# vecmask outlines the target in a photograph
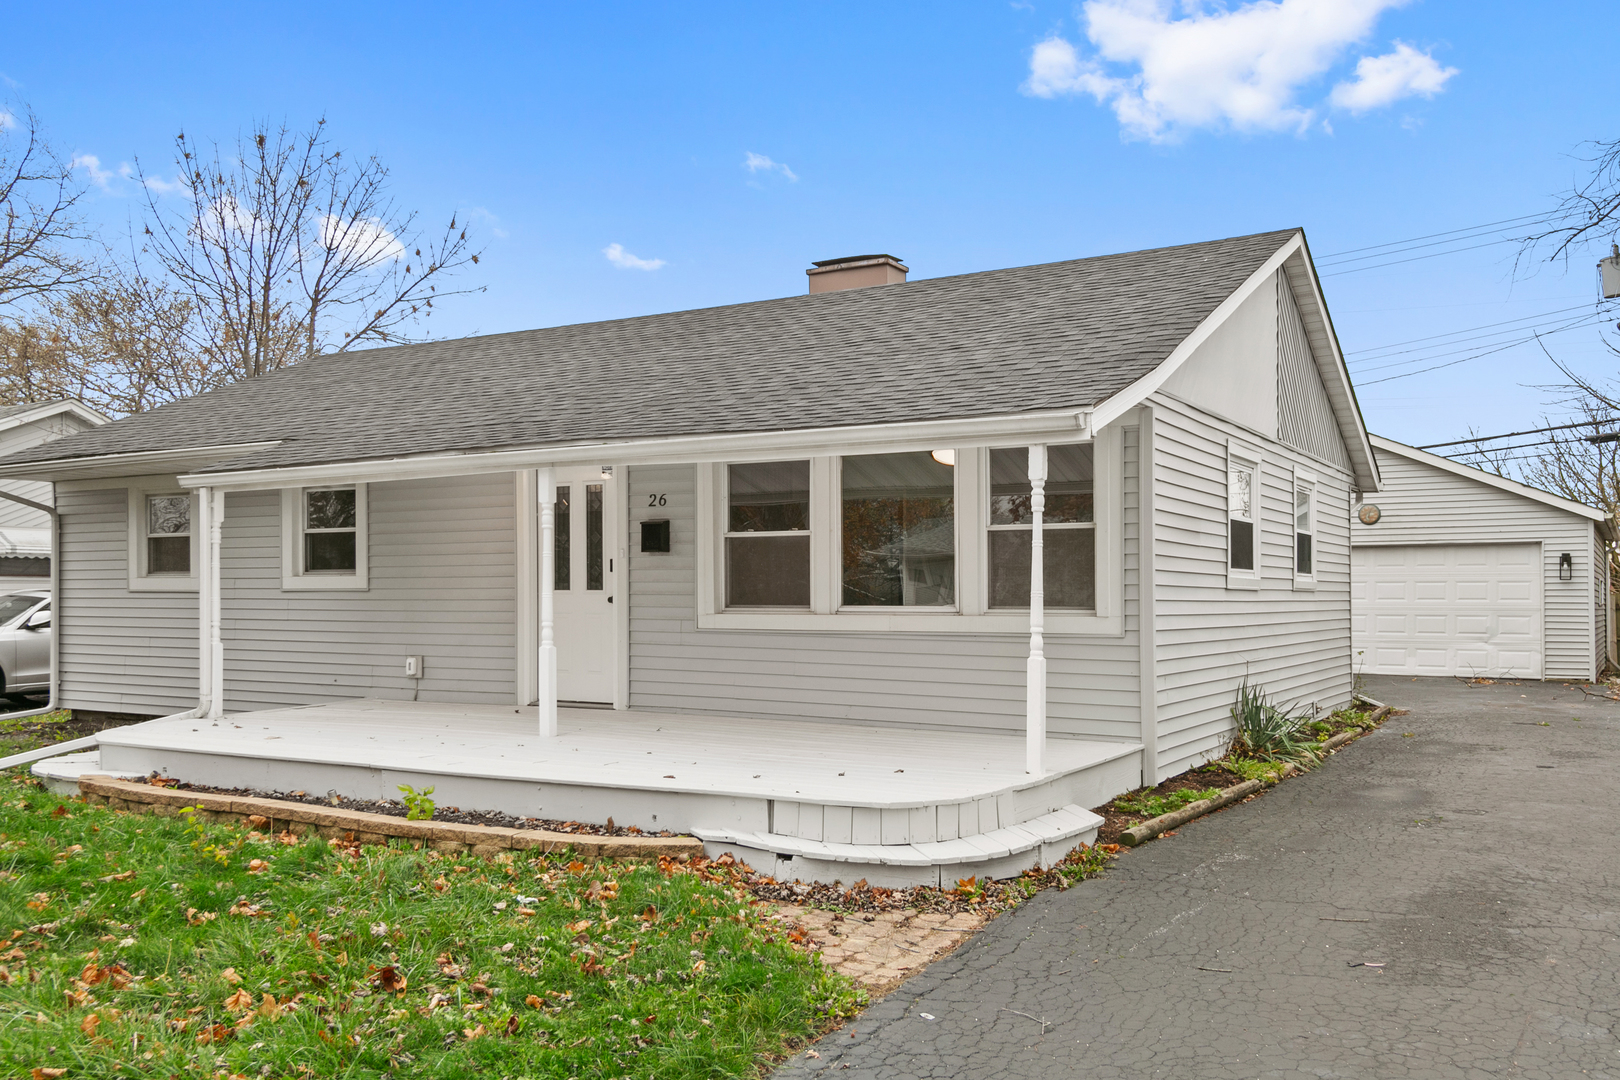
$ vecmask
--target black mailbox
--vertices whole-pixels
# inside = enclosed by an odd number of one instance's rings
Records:
[[[666,519],[661,520],[645,520],[641,522],[641,552],[646,553],[652,552],[667,553],[671,550],[670,522]]]

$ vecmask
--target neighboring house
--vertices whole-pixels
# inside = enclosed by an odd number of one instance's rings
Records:
[[[394,797],[396,784],[436,785],[440,801],[533,815],[688,830],[790,877],[904,882],[1014,872],[1096,834],[1089,807],[1222,753],[1235,689],[1245,677],[1301,707],[1338,708],[1351,697],[1349,512],[1356,492],[1378,490],[1377,471],[1303,235],[1294,231],[916,282],[888,255],[817,264],[809,296],[324,357],[4,459],[0,475],[55,481],[62,514],[60,701],[70,708],[178,717],[103,734],[101,767],[237,784]]]
[[[15,589],[35,589],[49,586],[51,551],[51,521],[47,512],[6,499],[0,499],[0,592]],[[70,398],[0,407],[0,455],[52,441],[107,423],[108,418]],[[0,490],[45,506],[51,505],[52,488],[48,481],[0,481]]]
[[[1616,658],[1610,614],[1607,546],[1615,541],[1614,523],[1603,511],[1377,436],[1372,436],[1383,488],[1359,507],[1352,523],[1354,642],[1357,673],[1593,680]]]

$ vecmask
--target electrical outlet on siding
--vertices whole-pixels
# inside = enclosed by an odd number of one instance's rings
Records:
[[[420,655],[406,656],[404,662],[404,673],[407,678],[421,679],[424,675],[424,657]]]

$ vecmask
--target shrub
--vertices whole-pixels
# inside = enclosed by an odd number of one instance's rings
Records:
[[[1236,701],[1231,711],[1236,727],[1230,750],[1233,754],[1261,760],[1292,761],[1302,766],[1313,764],[1321,758],[1316,744],[1305,736],[1308,717],[1302,712],[1289,711],[1275,706],[1262,687],[1251,684],[1245,679],[1239,686]]]
[[[407,820],[432,820],[436,803],[430,798],[435,789],[432,785],[418,792],[411,785],[399,785],[398,790],[402,792],[402,801],[407,807]]]

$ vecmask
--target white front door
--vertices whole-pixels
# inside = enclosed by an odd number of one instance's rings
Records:
[[[558,469],[555,528],[554,635],[557,652],[559,702],[613,703],[616,674],[615,561],[614,479],[603,477],[601,468]]]
[[[1352,549],[1352,642],[1356,671],[1370,674],[1541,678],[1543,666],[1542,568],[1539,544],[1369,545]]]

